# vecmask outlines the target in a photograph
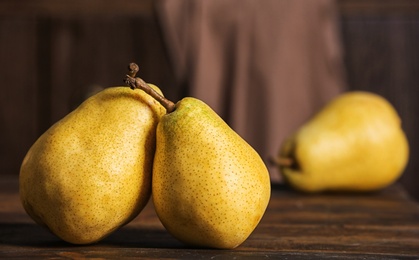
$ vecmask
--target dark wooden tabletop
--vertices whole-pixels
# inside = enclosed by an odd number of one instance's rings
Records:
[[[250,237],[240,246],[233,250],[215,250],[186,247],[168,234],[162,226],[154,212],[152,202],[147,206],[135,220],[99,243],[85,246],[75,246],[62,241],[35,223],[26,215],[19,201],[17,176],[0,176],[0,259],[23,259],[34,258],[43,259],[52,258],[56,259],[65,258],[69,259],[92,258],[102,259],[143,258],[174,259],[182,258],[191,259],[226,259],[268,259],[272,258],[293,259],[333,258],[380,259],[419,259],[419,204],[408,197],[401,186],[395,185],[377,193],[369,194],[333,194],[305,195],[290,190],[283,186],[273,186],[271,200],[266,213],[259,225]]]

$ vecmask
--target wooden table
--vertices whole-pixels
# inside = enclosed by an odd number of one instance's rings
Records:
[[[18,193],[18,183],[17,176],[2,176],[0,180],[0,259],[28,259],[65,258],[69,259],[92,258],[102,259],[143,258],[176,259],[180,258],[195,259],[232,259],[268,259],[272,258],[311,259],[316,258],[325,259],[329,258],[384,259],[419,259],[419,204],[411,200],[399,185],[395,185],[378,193],[357,195],[341,194],[306,195],[297,193],[282,186],[273,187],[272,196],[267,212],[257,228],[244,244],[233,250],[216,250],[193,248],[188,248],[170,236],[165,230],[154,213],[151,202],[136,219],[104,240],[94,245],[80,246],[71,245],[62,241],[32,221],[26,214],[20,204]]]

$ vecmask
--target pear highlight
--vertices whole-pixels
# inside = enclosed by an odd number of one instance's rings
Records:
[[[409,157],[409,148],[407,139],[401,125],[401,120],[393,106],[381,96],[372,93],[360,91],[353,91],[344,94],[331,101],[310,120],[287,139],[283,143],[276,161],[286,181],[295,189],[306,192],[339,191],[364,192],[378,190],[388,186],[396,181],[404,171]]]
[[[161,100],[163,105],[167,108],[167,114],[163,116],[158,124],[156,134],[157,145],[154,159],[153,170],[152,194],[156,212],[163,225],[174,237],[188,245],[215,248],[235,248],[245,241],[259,223],[267,207],[270,197],[270,182],[268,170],[257,152],[235,132],[206,104],[198,99],[187,97],[174,104],[170,101],[164,100],[151,90],[150,94]],[[140,79],[127,76],[127,84],[134,88],[149,88]]]
[[[137,216],[151,197],[151,179],[153,158],[155,149],[155,129],[160,118],[165,112],[164,108],[147,94],[140,90],[133,91],[127,87],[110,87],[96,94],[85,101],[77,108],[46,131],[31,147],[23,161],[20,172],[20,195],[22,204],[26,211],[37,223],[46,227],[61,239],[74,244],[87,244],[99,241]],[[152,86],[158,91],[158,87]]]

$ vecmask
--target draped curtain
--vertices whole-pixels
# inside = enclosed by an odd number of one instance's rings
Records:
[[[303,1],[273,0],[208,0],[156,0],[156,12],[178,88],[186,87],[188,95],[201,99],[211,106],[236,131],[258,151],[268,166],[273,181],[281,181],[279,171],[269,163],[269,158],[276,155],[284,138],[289,135],[330,99],[345,90],[345,85],[338,17],[335,2],[330,0]]]

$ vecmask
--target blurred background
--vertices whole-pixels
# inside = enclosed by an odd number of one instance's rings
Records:
[[[177,0],[127,0],[121,1],[99,0],[86,1],[26,0],[0,0],[0,174],[17,176],[21,162],[26,152],[36,139],[55,122],[60,119],[91,94],[105,87],[121,85],[129,62],[134,61],[140,65],[139,77],[159,86],[168,98],[176,101],[187,95],[202,99],[211,106],[241,135],[257,150],[268,165],[273,182],[281,182],[280,172],[269,164],[269,159],[277,154],[283,140],[333,97],[347,90],[365,90],[374,92],[387,98],[399,112],[411,149],[410,161],[403,175],[399,181],[415,199],[419,199],[418,157],[419,153],[419,124],[417,119],[419,108],[419,1],[410,0],[312,0],[308,1],[268,0]]]

